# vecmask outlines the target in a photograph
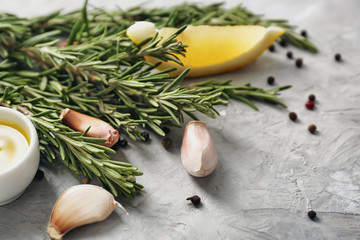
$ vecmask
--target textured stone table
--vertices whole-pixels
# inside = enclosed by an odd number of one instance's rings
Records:
[[[276,85],[292,84],[293,88],[282,93],[281,98],[288,106],[290,110],[259,103],[260,111],[255,111],[240,102],[233,102],[227,107],[218,107],[221,114],[216,120],[204,118],[217,145],[220,163],[214,173],[206,178],[196,179],[185,173],[180,160],[180,148],[183,129],[175,130],[169,135],[175,144],[168,152],[162,148],[160,138],[152,134],[150,143],[146,144],[134,142],[125,150],[118,153],[117,158],[130,162],[139,167],[145,174],[137,180],[145,186],[144,193],[133,201],[119,198],[131,215],[127,216],[118,210],[103,222],[79,228],[68,234],[66,239],[308,239],[360,239],[360,86],[360,0],[320,0],[316,1],[262,0],[244,0],[244,5],[258,13],[263,13],[270,17],[286,18],[308,31],[311,39],[320,47],[320,54],[314,55],[289,47],[285,49],[278,47],[276,53],[267,52],[254,63],[243,69],[216,77],[220,80],[233,79],[238,85],[250,81],[253,85],[267,87],[266,78],[270,75],[276,76]],[[58,197],[66,188],[79,183],[78,177],[71,174],[63,167],[55,168],[42,164],[46,179],[32,183],[21,198],[8,205],[0,207],[0,239],[47,239],[46,226],[53,205]],[[26,16],[45,14],[60,8],[70,10],[80,7],[82,2],[69,0],[55,1],[41,0],[31,1],[11,0],[0,0],[0,9]],[[93,5],[112,8],[117,4],[125,8],[143,1],[90,1]],[[303,57],[305,64],[303,69],[294,68],[294,62],[286,59],[285,54],[290,48],[297,57]],[[303,107],[309,93],[315,93],[318,100],[316,109],[310,112]],[[184,199],[195,194],[200,195],[203,203],[202,208],[195,208]],[[291,122],[287,116],[289,110],[296,111],[300,119],[297,123]],[[315,222],[308,219],[307,213],[310,208],[316,210],[319,218]],[[312,122],[318,126],[319,132],[315,135],[308,133],[307,126]],[[147,2],[147,6],[163,6],[171,4],[164,0]],[[336,52],[342,53],[345,61],[337,64],[332,57]],[[227,6],[235,5],[235,1],[229,0]]]

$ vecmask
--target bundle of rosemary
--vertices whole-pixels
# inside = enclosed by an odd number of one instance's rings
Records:
[[[278,25],[290,30],[295,28],[284,21],[272,20],[262,20],[260,16],[252,14],[240,6],[230,10],[224,10],[218,4],[201,8],[196,5],[183,5],[169,9],[146,9],[136,8],[126,11],[108,12],[95,8],[87,12],[87,1],[81,10],[66,14],[54,13],[48,16],[27,19],[0,12],[0,105],[16,109],[28,116],[36,126],[39,135],[41,156],[51,162],[58,159],[72,171],[91,178],[95,176],[100,182],[116,196],[120,193],[132,199],[143,187],[136,182],[135,176],[143,174],[131,164],[113,160],[108,154],[116,153],[112,149],[98,144],[107,140],[87,137],[85,132],[77,132],[64,125],[59,117],[63,108],[69,108],[105,121],[134,140],[143,139],[139,127],[147,127],[164,137],[163,127],[181,126],[184,113],[197,120],[196,111],[213,118],[218,114],[213,106],[228,104],[230,98],[242,101],[257,110],[252,100],[264,101],[286,107],[277,98],[277,92],[291,87],[287,86],[266,90],[249,86],[233,86],[230,81],[218,82],[211,80],[186,87],[178,85],[186,76],[188,69],[175,79],[167,74],[175,69],[169,69],[159,72],[153,71],[157,65],[150,64],[144,61],[144,56],[151,56],[163,61],[174,61],[181,64],[175,54],[186,54],[186,47],[176,41],[176,37],[186,26],[181,27],[178,32],[159,44],[160,39],[153,38],[136,45],[125,36],[125,29],[136,20],[146,20],[155,22],[159,26],[181,26],[185,24],[245,24]],[[299,37],[291,31],[285,36],[295,45],[313,52],[317,49],[305,39]]]

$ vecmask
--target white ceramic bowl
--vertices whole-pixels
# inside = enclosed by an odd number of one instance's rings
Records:
[[[21,127],[26,132],[30,139],[30,145],[28,150],[22,159],[18,161],[12,165],[8,168],[0,172],[0,206],[11,202],[19,197],[29,185],[32,181],[35,175],[39,165],[40,156],[39,143],[37,133],[35,128],[31,121],[27,117],[21,113],[15,110],[8,108],[0,107],[0,122],[5,121],[15,123]]]

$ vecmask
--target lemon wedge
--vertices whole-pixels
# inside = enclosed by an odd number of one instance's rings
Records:
[[[176,71],[169,73],[173,75],[177,75],[190,66],[190,71],[187,76],[197,77],[217,74],[233,70],[249,64],[260,56],[278,37],[286,32],[283,28],[272,26],[267,28],[260,26],[245,25],[237,26],[209,26],[205,25],[197,26],[193,26],[189,25],[177,38],[178,41],[187,46],[186,51],[186,57],[176,55],[184,65],[180,67],[177,63],[171,62],[164,62],[157,67],[160,70],[176,67]],[[175,28],[166,28],[159,29],[158,34],[163,39],[167,38],[178,30]],[[130,39],[136,43],[138,43],[144,40],[144,36],[136,32],[133,27],[132,31],[127,33]],[[146,57],[146,61],[153,63],[159,62],[159,60],[151,57]],[[144,28],[142,27],[139,32],[144,32]],[[142,22],[140,26],[144,26]]]

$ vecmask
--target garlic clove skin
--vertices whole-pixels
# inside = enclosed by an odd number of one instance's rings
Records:
[[[183,139],[181,150],[181,155],[182,163],[187,172],[191,175],[197,177],[203,177],[208,175],[213,172],[216,167],[218,163],[218,157],[215,145],[210,135],[206,126],[203,122],[199,121],[192,121],[188,123],[185,129]]]
[[[117,143],[120,137],[119,132],[112,127],[111,125],[104,121],[91,116],[86,115],[76,111],[66,108],[61,112],[60,118],[65,125],[69,127],[75,131],[78,131],[84,133],[90,125],[91,127],[85,136],[98,138],[102,138],[108,140],[101,145],[108,147],[112,147],[116,143]]]
[[[98,186],[88,184],[86,185],[76,185],[66,190],[58,199],[53,209],[48,225],[47,231],[51,239],[61,239],[66,233],[75,228],[84,225],[105,220],[114,210],[115,206],[119,206],[121,208],[127,213],[120,203],[116,202],[112,194]]]

